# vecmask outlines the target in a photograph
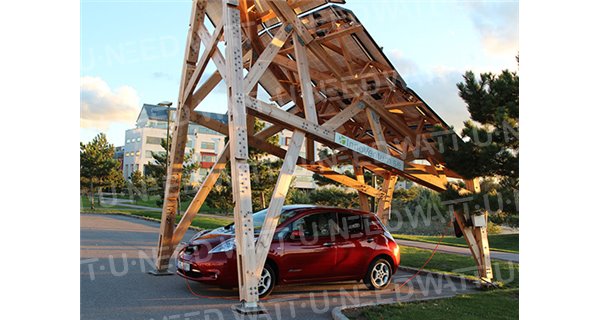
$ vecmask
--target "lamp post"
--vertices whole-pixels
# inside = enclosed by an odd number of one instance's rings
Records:
[[[169,143],[170,129],[170,108],[172,104],[172,102],[168,101],[164,101],[157,104],[161,106],[168,108],[166,109],[167,117],[167,135],[166,139],[167,143],[166,154],[166,166],[165,179],[168,175],[169,163],[169,151],[170,147]],[[180,199],[178,196],[178,202],[177,209],[179,215],[180,213]],[[166,185],[166,180],[165,183]]]
[[[161,106],[168,108],[166,109],[167,117],[167,134],[166,141],[167,139],[166,158],[166,167],[168,171],[169,161],[169,144],[170,124],[170,107],[173,103],[169,101],[164,101],[157,104]]]

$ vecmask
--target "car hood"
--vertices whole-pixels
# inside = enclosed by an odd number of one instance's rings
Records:
[[[234,229],[230,227],[229,228],[225,227],[222,227],[211,230],[206,230],[196,233],[191,239],[189,243],[193,245],[203,243],[209,242],[213,244],[222,242],[234,236],[235,234]]]

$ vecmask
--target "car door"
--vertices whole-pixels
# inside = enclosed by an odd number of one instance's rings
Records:
[[[284,252],[280,269],[282,273],[282,277],[285,282],[307,281],[321,279],[328,276],[335,264],[336,258],[335,236],[333,232],[336,222],[336,214],[333,212],[319,212],[308,214],[296,220],[291,223],[290,234],[284,242]]]
[[[337,247],[335,270],[341,277],[350,278],[362,277],[361,272],[365,264],[369,263],[368,259],[373,249],[373,240],[365,231],[365,225],[368,225],[368,216],[349,212],[338,212],[338,224],[339,230],[336,236],[336,249]]]

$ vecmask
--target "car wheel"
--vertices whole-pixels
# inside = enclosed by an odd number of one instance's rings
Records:
[[[384,289],[390,285],[392,277],[392,269],[390,264],[385,258],[381,258],[373,261],[370,265],[368,271],[363,280],[366,286],[371,290],[379,290]]]
[[[263,270],[259,279],[258,288],[258,293],[260,298],[264,298],[270,294],[274,288],[275,284],[276,275],[273,269],[269,264],[265,264]]]

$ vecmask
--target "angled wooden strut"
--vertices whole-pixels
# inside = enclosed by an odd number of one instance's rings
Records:
[[[197,32],[203,24],[206,10],[207,1],[195,1],[193,2],[184,61],[175,124],[171,146],[169,164],[167,171],[166,183],[158,244],[157,258],[155,264],[157,274],[167,272],[170,258],[178,243],[173,242],[173,235],[182,175],[185,146],[187,138],[190,110],[186,93],[186,88],[192,77],[195,70],[199,55],[200,40],[197,36]]]
[[[166,271],[172,254],[228,162],[231,166],[237,263],[240,299],[244,308],[258,308],[258,280],[268,258],[268,252],[296,165],[359,191],[360,208],[369,210],[368,196],[377,199],[377,215],[387,222],[397,178],[402,177],[437,191],[445,190],[447,177],[462,178],[447,167],[432,138],[434,126],[450,129],[416,94],[410,90],[352,12],[336,6],[315,7],[320,1],[224,0],[218,1],[194,0],[183,66],[173,141],[171,149],[156,266],[159,271]],[[229,141],[203,183],[177,226],[175,220],[188,124],[192,121],[227,136]],[[248,151],[250,145],[284,160],[260,234],[254,233]],[[227,122],[221,122],[194,111],[221,81],[225,81],[228,111]],[[485,229],[470,230],[464,222],[462,227],[482,275],[485,279],[492,278]],[[267,142],[267,138],[285,129],[293,131],[292,140],[287,150]],[[331,163],[325,160],[315,161],[314,143],[336,150]],[[364,169],[384,178],[384,185],[377,189],[365,182]],[[340,162],[354,166],[355,179],[336,171],[336,163]],[[251,131],[252,117],[271,124],[259,132]],[[270,103],[256,97],[259,85],[272,97]],[[217,69],[201,83],[211,61]],[[213,32],[208,31],[206,15],[214,25]],[[307,147],[305,156],[300,156],[302,146]],[[220,43],[225,45],[224,53],[220,48]]]

